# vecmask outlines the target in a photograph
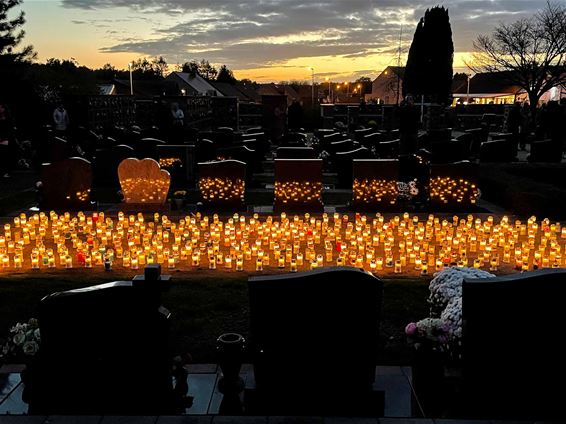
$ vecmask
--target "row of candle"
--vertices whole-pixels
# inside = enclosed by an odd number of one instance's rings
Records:
[[[519,221],[512,222],[505,216],[497,223],[491,216],[484,220],[471,216],[442,219],[431,214],[425,220],[407,213],[386,220],[384,216],[325,214],[317,217],[308,215],[288,217],[284,212],[279,218],[235,215],[224,221],[217,216],[187,216],[173,223],[168,217],[155,214],[149,220],[141,214],[127,216],[121,212],[114,219],[102,213],[72,215],[51,213],[28,216],[22,214],[4,225],[4,233],[0,237],[0,263],[3,270],[29,268],[33,269],[78,266],[88,268],[116,264],[132,270],[149,263],[165,264],[169,268],[207,267],[211,269],[260,271],[267,267],[296,271],[330,265],[351,265],[372,271],[425,274],[449,265],[485,267],[491,270],[525,270],[541,267],[561,267],[563,246],[566,239],[566,228],[546,219],[539,222],[533,217],[525,222]]]

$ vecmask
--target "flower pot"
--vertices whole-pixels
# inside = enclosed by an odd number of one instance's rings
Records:
[[[226,333],[218,337],[216,345],[218,360],[218,364],[222,372],[222,376],[219,382],[219,389],[221,392],[232,391],[240,392],[243,388],[243,381],[239,375],[242,363],[245,346],[245,341],[244,337],[236,333]]]

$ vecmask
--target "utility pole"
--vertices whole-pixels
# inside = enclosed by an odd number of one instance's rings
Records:
[[[399,43],[398,48],[397,69],[398,67],[397,74],[397,95],[396,104],[399,105],[400,99],[400,75],[401,45],[403,28],[402,24],[400,28]]]
[[[133,63],[131,62],[129,62],[128,65],[130,76],[130,93],[133,97],[133,78],[132,71]]]

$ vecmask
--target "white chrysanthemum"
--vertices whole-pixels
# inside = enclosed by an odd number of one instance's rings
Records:
[[[34,341],[29,341],[24,343],[22,350],[23,350],[24,354],[29,355],[31,356],[36,354],[39,348],[39,345]]]
[[[25,340],[26,340],[26,336],[24,332],[17,332],[13,337],[13,341],[16,346],[20,346],[20,345],[24,344]]]

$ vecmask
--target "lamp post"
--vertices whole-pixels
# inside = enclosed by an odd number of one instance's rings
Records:
[[[314,89],[315,80],[314,77],[314,68],[312,67],[307,68],[310,70],[311,70],[312,84],[311,104],[314,109],[314,96],[315,98]]]
[[[332,95],[332,90],[331,83],[328,77],[325,77],[325,79],[328,84],[328,95],[330,102],[333,102]]]
[[[466,100],[466,104],[469,104],[469,100],[470,84],[471,74],[466,74],[467,78],[467,91]]]
[[[360,94],[360,99],[364,98],[362,97],[363,95],[363,91],[362,93],[363,86],[362,84],[358,84],[357,87],[358,90]]]
[[[129,62],[128,65],[130,76],[130,93],[133,97],[133,76],[132,72],[133,63],[131,62]]]

